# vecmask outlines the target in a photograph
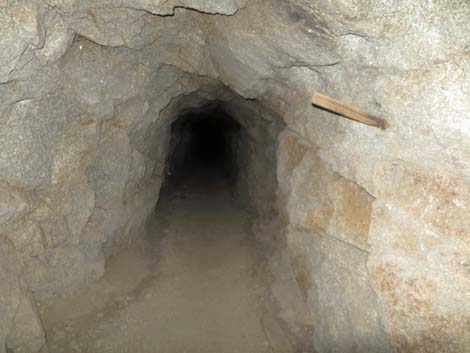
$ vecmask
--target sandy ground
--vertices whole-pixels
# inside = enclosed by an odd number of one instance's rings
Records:
[[[270,300],[265,261],[261,247],[247,232],[249,217],[246,212],[234,206],[226,187],[221,180],[193,179],[169,188],[163,192],[147,239],[126,250],[108,261],[106,274],[103,279],[72,297],[62,300],[46,310],[43,317],[47,333],[48,343],[42,352],[57,353],[104,353],[108,352],[157,353],[237,353],[291,352],[290,347],[274,315],[275,309]]]

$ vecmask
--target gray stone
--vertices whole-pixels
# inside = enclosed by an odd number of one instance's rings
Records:
[[[34,102],[27,100],[18,103],[9,109],[2,112],[1,119],[2,124],[0,128],[0,145],[5,147],[0,150],[0,178],[13,186],[32,189],[36,187],[43,186],[49,182],[51,177],[50,168],[50,156],[42,141],[40,136],[30,128],[30,122],[27,117],[35,107]]]
[[[465,352],[469,344],[469,338],[466,334],[468,302],[462,294],[469,285],[468,272],[468,255],[470,251],[468,243],[447,236],[421,222],[410,214],[391,204],[377,202],[374,207],[370,236],[373,251],[368,260],[369,279],[374,288],[383,299],[386,309],[386,315],[396,350],[406,352],[431,352],[437,350],[451,352]]]
[[[314,343],[319,352],[393,352],[389,339],[384,327],[382,308],[379,300],[368,281],[366,262],[367,258],[367,253],[335,239],[324,235],[301,232],[290,229],[287,234],[293,268],[300,287],[307,292],[309,302],[313,311],[314,323]]]
[[[102,142],[97,148],[93,161],[87,168],[87,174],[88,182],[95,194],[95,206],[106,209],[121,207],[123,203],[123,196],[128,179],[132,152],[129,139],[127,135],[120,126],[112,123],[112,121],[105,124],[104,129]]]
[[[50,304],[52,300],[62,297],[67,294],[71,294],[76,290],[101,277],[104,272],[104,257],[101,252],[99,247],[90,245],[76,245],[52,249],[48,249],[39,256],[33,257],[24,257],[25,268],[24,275],[25,281],[30,287],[34,298],[37,303],[43,306]]]
[[[35,49],[35,54],[42,66],[43,65],[53,63],[60,59],[66,52],[72,43],[75,33],[66,23],[62,15],[52,10],[49,10],[44,14],[42,19],[44,42],[43,46]]]
[[[16,190],[4,184],[0,184],[0,226],[1,226],[9,222],[14,222],[19,219],[28,214],[32,210],[32,206],[31,202],[26,195],[18,190]]]
[[[70,233],[65,217],[59,216],[43,219],[40,223],[40,225],[46,247],[54,247],[65,246],[71,238]]]
[[[175,8],[181,8],[192,9],[197,11],[215,14],[233,15],[237,10],[239,5],[243,5],[243,1],[229,0],[224,0],[220,1],[212,0],[172,0],[168,1],[162,0],[139,0],[135,1],[127,0],[107,0],[103,1],[98,4],[91,0],[80,1],[74,0],[45,0],[47,4],[66,10],[79,10],[97,8],[117,7],[128,8],[150,12],[159,15],[173,15]]]
[[[21,273],[21,266],[15,250],[10,242],[0,235],[0,343],[0,351],[5,353],[5,348],[12,352],[34,352],[40,349],[45,342],[44,332],[42,326],[35,309],[28,297],[19,277]]]
[[[2,35],[0,39],[0,84],[9,81],[11,73],[16,69],[17,63],[21,56],[30,45],[35,46],[40,45],[40,37],[38,31],[38,8],[37,4],[31,2],[19,0],[14,0],[0,5],[0,31]]]
[[[38,256],[45,250],[45,242],[42,230],[38,222],[33,217],[26,217],[3,228],[0,232],[4,234],[13,244],[18,253],[23,256]]]
[[[8,352],[19,353],[37,352],[46,342],[45,336],[40,319],[38,317],[35,309],[28,298],[23,295],[20,300],[18,308],[16,312],[11,331],[7,338],[6,345]]]
[[[82,287],[103,274],[104,256],[139,233],[156,203],[168,156],[170,127],[178,115],[220,103],[246,130],[237,148],[241,165],[236,196],[263,217],[277,217],[289,226],[287,249],[297,276],[295,280],[316,321],[314,338],[320,351],[354,352],[363,351],[449,352],[465,351],[468,344],[464,327],[470,311],[463,299],[470,287],[466,280],[470,163],[470,58],[469,54],[470,6],[467,0],[379,2],[340,0],[324,2],[300,1],[174,0],[44,0],[40,1],[0,0],[0,238],[4,248],[0,252],[0,352],[19,307],[27,318],[33,315],[17,287],[7,255],[15,246],[26,266],[25,278],[31,286],[35,300],[44,303]],[[391,128],[381,131],[310,106],[310,97],[316,89],[388,120]],[[31,339],[22,351],[35,351],[41,337],[33,318],[29,327],[18,317],[18,332],[10,346],[19,347],[16,338]],[[275,142],[281,129],[287,131]]]
[[[15,261],[11,261],[13,249],[10,243],[0,236],[0,307],[0,352],[5,353],[6,339],[11,329],[11,326],[18,306],[20,301],[21,292],[18,283],[17,272],[18,274],[18,265]]]

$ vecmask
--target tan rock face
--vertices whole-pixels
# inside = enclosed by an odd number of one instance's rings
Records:
[[[377,195],[409,213],[434,229],[438,233],[447,235],[452,238],[470,242],[470,181],[453,177],[438,176],[429,171],[425,171],[418,166],[397,161],[396,163],[389,164],[379,170],[375,176]],[[382,180],[387,180],[386,184]]]
[[[21,276],[22,266],[19,258],[12,243],[0,234],[0,352],[5,352],[5,348],[10,352],[35,352],[40,349],[45,342],[45,337],[43,329],[35,308],[28,296],[28,290],[25,289],[22,283]]]
[[[382,203],[374,204],[373,220],[370,233],[371,253],[368,261],[369,279],[386,306],[386,314],[395,347],[400,352],[464,352],[469,348],[470,342],[465,333],[468,328],[469,320],[468,313],[470,309],[468,291],[470,284],[469,256],[470,247],[465,243],[437,233],[409,214],[393,206]]]
[[[299,285],[307,296],[307,300],[313,314],[314,338],[315,347],[321,352],[368,352],[372,353],[393,352],[388,335],[384,328],[385,324],[380,301],[376,294],[369,284],[366,265],[367,253],[347,243],[329,236],[291,229],[288,229],[286,234],[293,269]]]
[[[358,185],[334,172],[322,161],[318,154],[318,148],[303,142],[301,138],[287,131],[280,138],[278,160],[278,181],[282,196],[286,201],[285,210],[289,224],[286,234],[291,265],[297,284],[308,301],[313,313],[314,341],[317,349],[322,352],[392,352],[388,336],[384,328],[385,324],[380,300],[371,288],[367,274],[366,262],[369,248],[368,239],[370,222],[374,198]]]
[[[7,349],[12,352],[24,353],[29,352],[35,352],[43,346],[45,342],[45,336],[40,319],[39,318],[34,307],[29,298],[24,295],[20,298],[20,301],[13,323],[10,334],[8,335],[7,342]]]
[[[358,185],[330,170],[326,164],[319,158],[316,147],[307,145],[293,134],[287,133],[281,137],[280,144],[279,182],[281,188],[287,191],[287,208],[290,224],[300,229],[315,232],[325,233],[363,249],[368,249],[368,236],[372,205],[374,198]]]
[[[470,342],[466,333],[469,323],[468,289],[470,285],[469,258],[470,250],[468,234],[469,224],[469,182],[458,178],[436,176],[415,165],[396,161],[378,170],[375,175],[376,195],[383,200],[374,204],[371,227],[369,238],[371,253],[368,263],[369,275],[372,284],[386,306],[386,316],[397,352],[464,352],[468,350]]]
[[[278,176],[280,188],[284,191],[283,197],[287,200],[286,209],[290,225],[296,230],[289,233],[289,247],[292,253],[291,262],[299,287],[312,298],[320,298],[329,290],[325,284],[319,286],[318,281],[326,275],[318,264],[309,258],[328,256],[322,250],[312,255],[312,249],[324,249],[313,244],[317,241],[328,242],[329,237],[339,239],[368,252],[361,254],[352,249],[347,251],[352,263],[355,255],[367,260],[367,266],[361,278],[378,294],[377,312],[390,335],[393,348],[398,352],[465,352],[470,345],[465,333],[468,328],[470,307],[468,301],[470,250],[468,243],[468,185],[463,179],[436,177],[410,164],[396,163],[377,170],[374,175],[374,192],[377,200],[356,184],[330,170],[320,158],[318,148],[310,145],[291,133],[284,133],[280,140]],[[313,311],[327,317],[344,315],[319,306]],[[333,254],[331,266],[337,266],[346,256],[337,254],[337,259]],[[352,308],[371,304],[352,302]],[[348,328],[339,329],[344,336]],[[343,303],[351,300],[346,294]],[[344,282],[359,280],[351,277]],[[314,326],[321,327],[324,323],[319,322]],[[337,289],[336,294],[347,289]],[[322,348],[329,351],[328,344]]]
[[[216,100],[224,103],[249,131],[243,153],[247,161],[240,185],[251,192],[247,197],[268,215],[280,210],[290,227],[289,242],[292,264],[302,293],[309,299],[330,342],[356,342],[358,346],[332,346],[317,333],[323,352],[379,351],[377,344],[359,345],[364,334],[349,322],[366,315],[368,336],[384,330],[392,336],[396,352],[469,352],[468,327],[470,196],[470,57],[469,53],[470,7],[468,0],[436,1],[402,0],[391,5],[384,1],[230,0],[100,0],[0,0],[0,234],[11,241],[26,265],[25,275],[37,300],[46,302],[103,275],[104,253],[139,229],[156,203],[167,156],[169,123],[182,111],[194,109]],[[312,107],[309,102],[315,89],[387,118],[391,127],[383,132]],[[0,302],[16,307],[18,300],[5,296],[15,279],[0,267]],[[0,304],[0,352],[12,312]],[[286,129],[279,142],[277,171],[271,168],[277,146],[273,142],[280,127]],[[278,181],[279,208],[268,195]]]
[[[294,169],[302,160],[307,152],[314,152],[315,150],[314,146],[309,146],[301,142],[299,138],[295,135],[291,133],[287,133],[283,135],[281,142],[281,149],[286,155],[285,160],[283,160],[282,167],[288,174],[292,173]]]
[[[15,220],[20,219],[27,214],[32,211],[32,207],[31,202],[26,195],[25,195],[19,190],[15,190],[5,185],[0,184],[0,226],[4,224],[10,223],[14,223]]]
[[[337,181],[331,188],[335,190],[334,199],[336,220],[331,222],[330,226],[332,234],[342,234],[341,239],[351,239],[352,243],[362,248],[367,248],[369,227],[371,216],[373,197],[367,193],[364,189],[345,178],[340,177]]]

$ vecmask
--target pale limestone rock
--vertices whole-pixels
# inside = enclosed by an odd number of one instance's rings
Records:
[[[12,245],[1,236],[0,237],[0,307],[0,352],[5,353],[6,339],[11,329],[15,314],[20,301],[21,293],[18,283],[17,273],[18,273],[17,263],[11,260]]]
[[[326,235],[287,229],[287,240],[291,255],[291,260],[298,284],[306,294],[313,314],[314,334],[314,344],[319,352],[393,352],[384,325],[381,303],[369,284],[366,265],[367,253]]]
[[[2,34],[0,38],[0,84],[9,81],[11,74],[17,67],[17,63],[22,55],[29,46],[36,46],[40,44],[40,36],[38,32],[38,6],[33,2],[18,0],[12,0],[0,7],[0,31]]]
[[[8,352],[19,353],[23,353],[36,352],[44,345],[46,341],[41,321],[38,317],[35,309],[28,298],[23,295],[20,299],[19,305],[15,315],[10,334],[8,335],[6,345]]]
[[[52,300],[67,294],[71,294],[76,290],[101,277],[104,272],[104,265],[105,259],[100,249],[95,245],[90,244],[88,245],[75,245],[50,249],[46,249],[41,255],[34,257],[24,257],[25,268],[24,275],[25,280],[30,287],[35,301],[42,305],[47,305]]]
[[[95,193],[90,186],[84,173],[78,170],[72,169],[73,175],[68,177],[65,182],[58,184],[62,187],[54,193],[55,197],[51,203],[57,208],[56,213],[61,215],[65,218],[67,227],[73,239],[69,239],[69,242],[77,242],[95,207]]]
[[[26,117],[37,108],[31,100],[27,100],[18,103],[2,112],[3,123],[0,129],[0,145],[5,147],[0,150],[0,178],[12,186],[24,188],[32,188],[43,186],[49,182],[51,177],[50,166],[50,157],[49,153],[42,142],[41,137],[37,131],[31,129],[32,122]]]
[[[26,215],[32,210],[32,203],[29,199],[27,195],[18,190],[12,188],[4,184],[0,184],[0,226],[10,222],[12,223]]]
[[[66,23],[62,15],[52,11],[47,11],[43,16],[42,22],[43,28],[42,28],[44,40],[44,44],[35,50],[35,54],[41,63],[42,65],[56,62],[58,60],[64,55],[72,43],[74,36],[74,32]]]
[[[40,349],[45,342],[45,338],[43,329],[34,307],[26,294],[27,292],[23,286],[20,279],[21,271],[21,266],[15,250],[12,244],[2,235],[0,235],[0,352],[5,352],[5,348],[12,352],[34,352]]]
[[[38,256],[45,250],[45,244],[43,234],[39,224],[33,217],[26,217],[8,226],[1,229],[1,233],[5,234],[8,239],[12,242],[15,248],[21,256]]]
[[[93,162],[88,165],[86,173],[89,185],[93,190],[95,194],[95,206],[104,209],[118,208],[122,206],[123,200],[122,199],[129,176],[132,152],[128,136],[119,125],[113,124],[113,121],[108,121],[103,128],[102,141],[96,150]]]
[[[396,161],[377,169],[374,175],[375,186],[377,190],[377,194],[380,198],[393,205],[406,211],[437,232],[451,238],[469,242],[468,232],[470,225],[469,211],[470,207],[470,182],[464,179],[433,174],[413,164]],[[379,186],[380,180],[387,179],[388,183]]]
[[[463,299],[470,287],[465,278],[467,260],[470,160],[469,91],[469,55],[470,7],[468,1],[403,1],[399,3],[341,0],[314,3],[310,1],[116,0],[47,0],[35,2],[0,0],[0,182],[0,215],[1,233],[10,239],[26,264],[26,278],[34,290],[35,301],[45,302],[80,287],[103,274],[103,249],[110,254],[115,246],[125,243],[139,232],[156,203],[168,151],[169,126],[179,114],[206,106],[216,99],[248,130],[239,152],[246,162],[238,187],[262,215],[287,214],[290,227],[288,248],[302,293],[310,299],[313,316],[317,315],[316,345],[324,351],[331,349],[331,342],[339,342],[336,352],[388,349],[386,331],[397,351],[463,352],[468,344],[463,329],[470,311]],[[308,100],[316,89],[388,119],[390,129],[380,131],[311,107]],[[19,305],[19,297],[7,298],[2,294],[14,287],[14,280],[0,269],[0,301],[0,349],[12,318],[10,308]],[[277,155],[277,177],[274,173],[275,138],[284,122],[289,133],[283,135]],[[363,326],[352,327],[346,318],[364,317]],[[272,201],[277,178],[280,195],[278,202]]]
[[[289,223],[296,228],[313,232],[323,232],[363,249],[368,250],[368,234],[373,197],[357,185],[333,172],[325,164],[318,156],[316,147],[307,145],[294,135],[288,133],[283,135],[280,140],[280,147],[279,182],[281,189],[284,189]]]
[[[470,249],[468,244],[437,233],[433,228],[427,227],[412,215],[389,204],[383,203],[375,203],[370,235],[372,253],[368,260],[369,278],[377,293],[381,296],[386,308],[386,316],[395,349],[400,352],[465,352],[469,345],[469,338],[466,334],[469,308],[467,288],[470,284],[468,276],[469,272],[469,260]]]
[[[111,120],[112,124],[117,125],[122,128],[126,129],[126,131],[133,132],[137,125],[148,119],[146,116],[150,109],[150,103],[140,96],[137,96],[123,102],[116,106],[115,110],[115,114]]]
[[[46,247],[51,248],[59,247],[67,245],[71,238],[70,232],[66,221],[65,217],[61,216],[54,216],[43,220],[39,223],[42,231]]]
[[[181,8],[190,9],[211,14],[233,15],[237,11],[238,7],[245,3],[239,0],[187,0],[126,0],[105,0],[98,3],[92,0],[44,0],[48,4],[68,11],[77,10],[81,10],[97,8],[105,9],[110,7],[121,8],[126,8],[146,11],[158,15],[170,15],[174,14],[175,8]]]

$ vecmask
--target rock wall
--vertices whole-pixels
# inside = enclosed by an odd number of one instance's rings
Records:
[[[304,1],[254,1],[231,18],[211,18],[209,50],[218,68],[221,80],[246,97],[255,97],[261,105],[282,115],[288,130],[280,139],[278,179],[280,190],[280,206],[284,205],[288,251],[298,284],[310,304],[316,348],[322,352],[396,351],[401,352],[467,352],[469,336],[463,333],[470,313],[464,298],[469,286],[466,270],[468,251],[468,231],[469,139],[470,56],[467,32],[470,28],[470,7],[467,1],[405,1],[397,3],[374,3],[363,1],[308,2]],[[318,90],[388,119],[391,126],[387,131],[376,130],[311,107],[308,103],[313,90]]]
[[[9,352],[33,352],[38,350],[45,342],[45,337],[41,323],[38,318],[36,308],[29,298],[29,292],[24,283],[20,279],[22,270],[18,255],[12,243],[3,238],[0,238],[0,352],[5,353],[7,348]]]
[[[470,338],[463,331],[468,324],[469,310],[465,302],[469,286],[467,270],[468,240],[469,181],[470,89],[468,77],[470,66],[468,31],[470,27],[470,7],[467,1],[404,1],[397,3],[373,3],[366,1],[338,1],[313,4],[307,1],[254,1],[231,18],[211,18],[208,46],[220,74],[220,79],[242,95],[254,98],[268,109],[282,115],[288,129],[280,140],[278,159],[279,204],[284,211],[288,251],[297,282],[312,311],[315,345],[320,352],[368,352],[386,351],[409,352],[467,352]],[[382,131],[359,124],[312,107],[308,103],[315,89],[360,107],[389,121],[390,129]]]
[[[14,333],[24,319],[39,323],[28,293],[41,308],[56,297],[69,293],[103,275],[105,256],[140,233],[157,200],[167,153],[169,125],[180,114],[218,99],[246,127],[251,145],[242,145],[248,162],[239,184],[263,215],[279,212],[285,227],[286,254],[300,292],[310,308],[314,344],[320,352],[466,352],[470,344],[466,329],[470,315],[466,293],[470,287],[468,272],[470,185],[470,57],[469,52],[470,6],[467,0],[381,2],[338,0],[325,2],[266,0],[136,1],[10,0],[0,1],[0,240],[7,254],[18,252],[18,270],[12,271],[2,263],[0,293],[6,312],[0,316],[0,349],[15,337],[24,336],[24,351],[33,351],[27,338],[41,343],[41,334],[23,335]],[[309,99],[315,89],[387,118],[391,127],[384,131],[361,125],[310,106]],[[272,141],[285,123],[285,131],[279,139],[277,176],[272,167],[277,146]],[[271,188],[279,187],[278,203],[273,202]]]
[[[235,11],[235,2],[220,3],[202,2],[198,5],[181,3],[159,5],[153,2],[110,4],[89,2],[21,1],[8,1],[0,4],[0,68],[0,181],[0,242],[1,246],[0,293],[2,312],[0,322],[0,351],[35,352],[45,340],[35,307],[41,308],[60,296],[69,294],[102,276],[107,255],[141,233],[148,215],[152,212],[157,201],[165,163],[168,131],[171,116],[162,113],[173,101],[197,91],[205,92],[206,87],[218,87],[216,81],[203,76],[211,67],[204,55],[202,31],[196,29],[200,16],[195,12],[185,11],[171,18],[154,16],[150,13],[173,13],[173,7],[190,7],[202,11],[222,13]],[[190,35],[179,31],[188,22],[194,23],[195,29]],[[14,266],[11,254],[18,252]]]
[[[257,217],[269,219],[274,217],[278,211],[276,198],[277,184],[276,174],[274,172],[276,165],[277,137],[284,127],[279,117],[264,109],[254,102],[238,97],[226,103],[224,108],[227,113],[237,118],[242,127],[241,135],[235,147],[236,163],[238,170],[235,188],[235,196],[245,208],[252,210]]]

